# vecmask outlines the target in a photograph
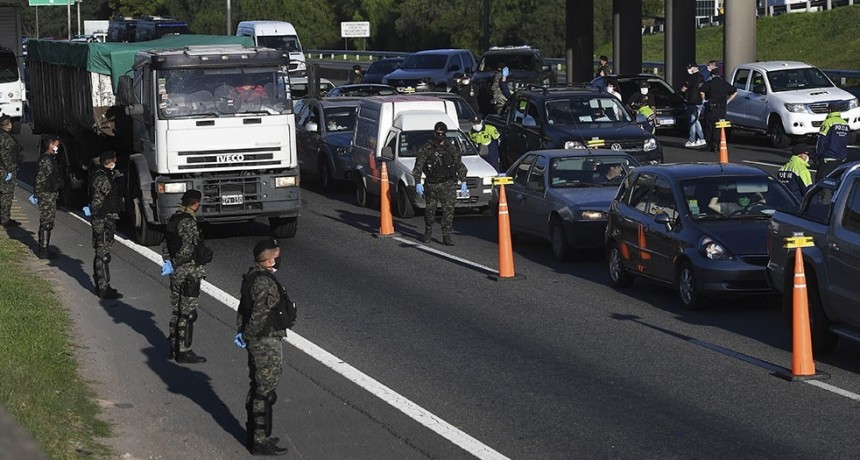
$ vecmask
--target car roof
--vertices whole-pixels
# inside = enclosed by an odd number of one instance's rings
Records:
[[[517,91],[517,95],[524,94],[528,94],[548,96],[552,95],[554,96],[570,94],[583,95],[591,95],[603,93],[603,89],[598,85],[590,83],[577,83],[573,84],[538,85],[528,85],[522,90]]]
[[[615,151],[608,149],[592,149],[588,150],[582,149],[547,149],[543,150],[534,150],[526,152],[526,154],[536,154],[546,156],[549,158],[554,158],[574,156],[611,157],[623,156],[631,159],[638,164],[635,158],[624,152]]]
[[[723,164],[716,162],[692,162],[688,163],[668,163],[642,166],[635,171],[640,173],[651,172],[658,172],[664,175],[678,180],[699,177],[706,177],[724,175],[751,175],[770,176],[766,171],[752,166],[734,163],[727,163]]]
[[[783,70],[812,67],[812,65],[797,61],[761,61],[763,62],[758,62],[743,64],[737,67],[758,68],[767,71]]]
[[[432,49],[430,50],[426,50],[418,51],[412,54],[418,55],[425,54],[452,54],[466,52],[472,53],[468,50],[464,49]]]

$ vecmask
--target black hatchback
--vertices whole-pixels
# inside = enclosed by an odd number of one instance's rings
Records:
[[[794,196],[775,178],[761,169],[740,164],[690,163],[645,166],[635,169],[624,181],[610,206],[605,236],[610,279],[614,287],[628,286],[637,275],[677,288],[682,305],[688,309],[699,308],[708,294],[764,294],[772,292],[766,278],[766,266],[768,261],[767,238],[769,219],[777,211],[794,212],[799,204]]]
[[[614,80],[618,82],[618,90],[626,104],[633,95],[639,92],[642,81],[647,82],[649,90],[654,97],[656,120],[656,128],[662,130],[676,129],[686,134],[689,125],[686,113],[686,100],[667,82],[658,76],[646,74],[636,75],[611,75],[607,77],[599,77],[592,80],[592,84],[596,84],[605,90],[608,80]]]

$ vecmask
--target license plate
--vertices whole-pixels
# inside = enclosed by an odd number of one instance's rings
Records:
[[[457,190],[457,199],[468,199],[470,198],[470,194],[468,190],[468,188],[465,192],[465,193],[461,190]]]
[[[221,198],[221,205],[239,205],[243,204],[244,200],[243,195],[239,194],[237,195],[223,195]]]
[[[659,117],[658,120],[658,124],[662,126],[673,125],[675,125],[675,119],[670,117]]]
[[[416,91],[415,87],[414,87],[408,86],[410,87],[398,87],[396,88],[398,92],[403,93],[412,93],[416,92]]]

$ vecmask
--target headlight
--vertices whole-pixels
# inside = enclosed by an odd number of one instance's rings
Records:
[[[177,194],[186,192],[187,188],[187,183],[183,182],[177,183],[158,183],[158,193],[165,194]]]
[[[282,177],[275,177],[275,187],[277,188],[297,186],[298,180],[297,176],[286,176]]]
[[[582,220],[606,220],[606,213],[599,211],[582,211],[581,216]]]
[[[585,149],[586,147],[582,142],[578,141],[570,140],[572,141],[566,141],[564,145],[565,150],[566,149]]]
[[[806,113],[809,111],[808,110],[805,104],[799,103],[785,103],[784,105],[786,109],[790,112],[797,113]]]
[[[702,255],[712,260],[729,260],[733,258],[724,247],[709,237],[703,237],[699,243],[699,250]]]
[[[858,106],[858,98],[855,97],[855,98],[849,100],[847,103],[848,110],[859,107]]]
[[[487,177],[483,177],[482,180],[482,185],[488,186],[486,185],[492,185],[493,176],[489,176]]]
[[[645,140],[643,147],[644,152],[645,151],[649,151],[654,150],[657,148],[657,142],[656,138],[650,138]]]

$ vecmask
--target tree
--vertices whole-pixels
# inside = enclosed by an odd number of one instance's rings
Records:
[[[112,10],[121,16],[132,17],[140,17],[152,15],[165,16],[170,16],[169,0],[109,0],[109,4]]]

